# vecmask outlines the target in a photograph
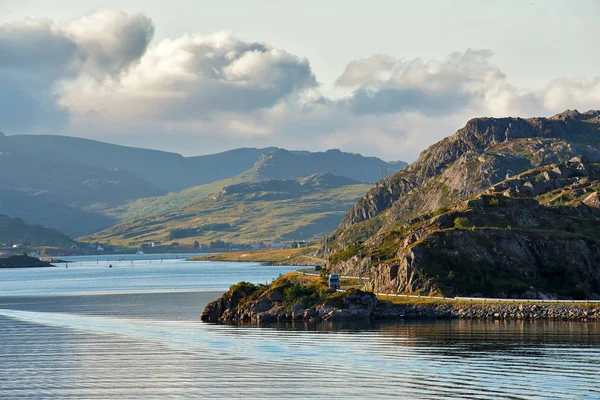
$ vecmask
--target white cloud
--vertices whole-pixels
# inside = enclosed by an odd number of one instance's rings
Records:
[[[83,17],[64,26],[60,26],[49,20],[30,20],[0,25],[0,113],[1,129],[16,133],[36,131],[60,131],[65,128],[72,111],[61,104],[63,83],[79,79],[83,74],[89,78],[104,80],[117,75],[137,60],[146,50],[154,29],[151,20],[141,15],[127,15],[121,12],[101,11]]]
[[[335,84],[348,93],[345,98],[331,99],[323,96],[308,60],[262,43],[243,40],[229,33],[220,33],[209,36],[188,35],[151,44],[154,27],[152,21],[142,15],[104,9],[63,25],[48,21],[29,20],[0,26],[0,129],[12,133],[39,131],[85,136],[194,154],[243,146],[278,146],[319,150],[332,147],[395,159],[414,160],[421,150],[462,126],[470,118],[478,116],[518,116],[551,115],[567,108],[600,108],[600,77],[576,80],[560,77],[535,90],[516,88],[501,69],[492,62],[493,53],[488,50],[469,49],[451,54],[444,60],[401,59],[381,54],[350,62]]]
[[[145,53],[154,33],[154,26],[151,20],[142,14],[127,14],[121,11],[111,10],[103,10],[89,14],[71,22],[61,29],[71,36],[85,57],[82,65],[86,73],[104,79],[106,75],[115,76],[135,62]]]
[[[72,81],[64,86],[61,103],[75,114],[83,117],[93,110],[96,120],[127,121],[133,116],[149,123],[168,123],[188,121],[195,126],[200,121],[231,117],[228,113],[237,112],[242,120],[254,112],[274,107],[284,99],[316,86],[316,80],[307,61],[280,50],[259,43],[245,42],[227,33],[211,36],[187,36],[174,40],[165,40],[150,48],[140,59],[138,63],[122,74],[118,80],[91,81],[84,78]],[[224,121],[227,126],[242,126]],[[239,133],[244,134],[249,129],[241,129]]]

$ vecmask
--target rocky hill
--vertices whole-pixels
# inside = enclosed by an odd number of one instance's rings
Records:
[[[118,224],[99,233],[81,238],[82,241],[97,241],[122,246],[136,246],[147,241],[176,241],[182,244],[191,244],[196,240],[202,243],[219,240],[237,243],[247,243],[259,241],[296,240],[320,239],[334,230],[341,220],[344,214],[371,186],[342,177],[326,174],[316,174],[309,177],[286,180],[274,180],[240,183],[227,186],[212,196],[208,196],[179,208]]]
[[[369,192],[345,217],[338,229],[326,241],[320,253],[329,255],[331,268],[347,271],[369,270],[372,288],[379,291],[501,296],[530,296],[538,292],[563,297],[595,297],[600,295],[598,276],[600,261],[597,239],[600,235],[598,207],[598,163],[600,159],[600,111],[583,112],[569,111],[547,119],[487,118],[473,120],[455,134],[424,151],[416,162],[383,182]]]

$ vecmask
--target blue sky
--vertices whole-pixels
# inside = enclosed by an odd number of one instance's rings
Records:
[[[7,133],[48,133],[65,134],[194,154],[217,151],[238,146],[277,146],[323,150],[332,146],[387,158],[414,159],[425,147],[448,135],[474,116],[551,115],[565,108],[600,108],[600,51],[596,42],[600,34],[600,3],[595,1],[342,1],[254,1],[228,0],[216,2],[184,0],[157,1],[35,0],[1,0],[0,5],[0,59],[13,60],[0,65],[0,83],[6,82],[12,99],[21,99],[23,104],[0,97],[0,105],[7,103],[5,123],[0,129]],[[51,55],[32,56],[37,48],[64,50],[63,58],[41,72],[36,64],[47,62]],[[223,49],[222,57],[237,53],[229,66],[210,58]]]

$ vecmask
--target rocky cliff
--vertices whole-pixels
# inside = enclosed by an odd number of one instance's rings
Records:
[[[368,273],[371,277],[369,288],[379,292],[424,293],[497,296],[586,298],[600,296],[600,255],[599,251],[600,223],[598,192],[600,188],[600,152],[597,147],[600,142],[600,114],[597,110],[584,113],[569,111],[547,119],[489,118],[471,120],[462,130],[422,152],[418,161],[388,179],[369,192],[346,216],[338,229],[326,241],[320,252],[329,257],[329,268],[348,273]]]
[[[322,250],[322,254],[328,254],[353,242],[366,240],[378,232],[388,230],[391,225],[450,204],[457,200],[476,194],[509,177],[537,167],[566,161],[576,156],[582,156],[589,161],[600,161],[600,133],[600,111],[589,111],[585,113],[567,111],[550,118],[479,118],[471,120],[453,135],[433,145],[422,153],[417,161],[383,181],[365,195],[346,215],[338,228],[327,240]]]

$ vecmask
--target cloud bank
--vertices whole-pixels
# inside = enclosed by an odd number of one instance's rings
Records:
[[[335,147],[391,159],[414,160],[420,151],[463,125],[467,119],[477,116],[517,116],[550,115],[568,108],[600,108],[600,77],[585,79],[556,78],[542,88],[532,90],[512,87],[507,76],[492,62],[493,52],[485,49],[469,49],[451,54],[444,60],[403,59],[381,54],[350,62],[334,84],[350,94],[334,99],[325,97],[308,60],[264,43],[247,41],[228,33],[219,33],[209,36],[188,35],[153,43],[154,25],[146,16],[105,9],[61,25],[49,20],[28,20],[0,25],[0,130],[10,133],[55,133],[102,139],[193,154],[199,154],[242,146],[277,146],[318,150]]]

